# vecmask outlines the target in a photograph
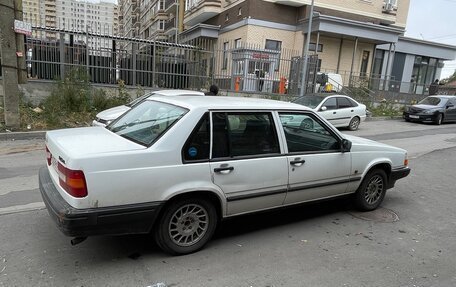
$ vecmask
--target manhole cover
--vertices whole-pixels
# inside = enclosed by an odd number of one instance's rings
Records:
[[[355,217],[363,220],[370,221],[389,223],[399,221],[399,218],[397,214],[391,210],[384,208],[376,208],[378,209],[368,212],[349,211],[349,215],[350,214]]]

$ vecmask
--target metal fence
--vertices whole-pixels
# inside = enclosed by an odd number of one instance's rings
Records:
[[[302,76],[302,58],[297,51],[283,49],[277,50],[269,50],[258,45],[218,39],[217,45],[213,39],[198,39],[185,44],[179,44],[141,39],[102,35],[90,31],[68,31],[34,26],[34,36],[26,39],[27,68],[29,79],[60,80],[70,68],[81,67],[86,68],[91,83],[115,84],[122,80],[126,85],[165,88],[203,89],[214,83],[222,89],[241,92],[264,94],[299,94],[300,80]],[[312,91],[318,63],[316,56],[311,56],[308,72],[308,91]]]

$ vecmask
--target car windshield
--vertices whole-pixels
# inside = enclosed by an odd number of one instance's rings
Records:
[[[108,126],[107,129],[125,138],[142,145],[149,146],[164,133],[188,111],[187,109],[169,104],[150,100],[146,100],[137,104],[129,111]]]
[[[154,93],[150,93],[146,94],[133,100],[127,104],[126,105],[126,106],[131,107],[145,99],[149,97],[150,96],[154,95]]]
[[[313,109],[314,108],[315,108],[321,103],[324,98],[319,96],[304,96],[302,97],[298,98],[292,102],[295,103],[306,106]]]
[[[426,98],[419,102],[418,104],[427,105],[438,106],[442,104],[442,99],[441,99],[437,97],[426,97]]]

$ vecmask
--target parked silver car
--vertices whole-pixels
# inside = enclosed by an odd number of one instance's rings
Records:
[[[118,106],[102,111],[96,115],[95,119],[92,123],[93,126],[105,126],[133,107],[135,105],[145,99],[151,96],[204,96],[203,92],[194,91],[186,90],[158,90],[144,95],[135,99],[129,103],[125,105]]]

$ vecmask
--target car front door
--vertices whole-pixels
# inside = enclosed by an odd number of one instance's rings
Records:
[[[287,157],[280,152],[277,129],[274,123],[272,112],[218,112],[212,112],[212,142],[210,166],[213,182],[224,192],[227,202],[227,214],[230,215],[282,206],[287,190],[288,178]]]
[[[336,97],[332,97],[324,100],[324,101],[321,105],[318,111],[320,115],[326,119],[332,124],[335,126],[337,126],[340,124],[339,115],[337,107],[337,101]]]
[[[349,181],[354,180],[350,177],[351,171],[351,152],[342,152],[341,145],[341,139],[328,127],[313,114],[301,112],[283,112],[279,114],[287,146],[287,152],[289,176],[289,189],[284,204],[290,204],[335,196],[349,192],[347,189]]]
[[[449,101],[448,99],[445,109],[445,116],[444,120],[455,121],[456,121],[456,99],[450,99]]]

